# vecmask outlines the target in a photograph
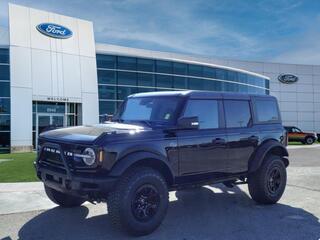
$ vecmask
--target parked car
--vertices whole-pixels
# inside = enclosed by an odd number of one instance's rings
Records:
[[[274,204],[281,198],[286,186],[286,168],[289,164],[286,147],[287,141],[286,132],[283,127],[276,98],[271,96],[193,91],[141,93],[129,96],[121,106],[111,122],[90,126],[83,126],[54,130],[41,134],[39,138],[40,147],[35,164],[37,175],[44,185],[47,196],[55,203],[63,207],[77,207],[86,201],[95,202],[107,202],[108,211],[111,221],[133,235],[146,235],[155,230],[161,223],[165,216],[169,203],[168,191],[200,186],[208,184],[223,183],[229,188],[239,184],[248,184],[249,192],[253,200],[261,204]]]
[[[300,142],[304,144],[308,144],[310,145],[314,143],[318,138],[317,134],[312,132],[304,132],[300,129],[298,127],[292,126],[285,126],[286,131],[287,129],[288,134],[288,138],[289,142]]]

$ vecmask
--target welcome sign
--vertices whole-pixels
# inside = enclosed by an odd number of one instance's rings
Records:
[[[60,39],[66,39],[72,37],[73,33],[70,29],[61,25],[52,23],[42,23],[36,26],[36,27],[39,32],[47,36]]]

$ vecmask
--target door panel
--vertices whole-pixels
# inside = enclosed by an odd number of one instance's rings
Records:
[[[226,168],[226,141],[227,141],[224,129],[211,130],[207,130],[188,130],[182,131],[177,133],[178,139],[180,167],[180,175],[203,173],[216,172],[224,172]]]
[[[252,108],[250,103],[248,98],[248,100],[224,100],[223,102],[224,104],[225,118],[227,130],[227,147],[228,151],[227,170],[228,173],[237,173],[247,171],[248,167],[249,160],[251,155],[255,150],[258,144],[259,138],[258,131],[254,129],[252,122]]]
[[[234,173],[243,172],[248,170],[248,166],[249,160],[252,154],[255,150],[258,145],[259,140],[259,136],[258,132],[256,132],[251,128],[245,128],[241,129],[228,129],[227,132],[228,144],[227,142],[228,154],[228,159],[226,163],[228,167],[226,172],[230,173]]]

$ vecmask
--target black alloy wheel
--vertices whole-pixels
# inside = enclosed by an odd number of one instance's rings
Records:
[[[154,186],[149,184],[145,184],[140,187],[136,190],[135,196],[133,200],[131,205],[132,213],[137,220],[143,222],[149,221],[157,212],[159,208],[160,200],[160,196],[158,191]]]

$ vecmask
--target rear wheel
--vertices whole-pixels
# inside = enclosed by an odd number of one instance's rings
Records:
[[[314,143],[315,139],[312,137],[306,137],[304,142],[309,145],[312,145]]]
[[[51,201],[60,206],[68,208],[75,207],[82,205],[85,201],[83,198],[81,198],[70,195],[57,191],[56,190],[46,186],[46,185],[44,186],[46,194]]]
[[[265,160],[259,169],[255,172],[249,175],[248,180],[248,186],[250,194],[253,200],[258,203],[265,204],[273,204],[277,202],[281,197],[285,189],[287,177],[286,168],[280,156],[269,155]]]
[[[160,173],[150,168],[136,168],[121,178],[117,188],[109,194],[108,201],[108,212],[111,219],[112,223],[125,229],[130,234],[137,236],[146,235],[154,231],[161,223],[166,213],[168,205],[168,191],[166,182]]]

